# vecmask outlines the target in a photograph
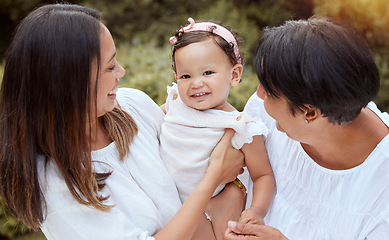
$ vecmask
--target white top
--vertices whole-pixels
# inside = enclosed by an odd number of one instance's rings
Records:
[[[232,139],[232,144],[236,149],[240,149],[245,143],[252,143],[254,135],[267,135],[267,128],[263,122],[248,115],[237,111],[232,112],[228,112],[212,109],[200,111],[189,107],[182,101],[179,95],[177,86],[174,82],[172,87],[168,87],[168,95],[165,107],[167,111],[164,122],[162,126],[160,148],[161,156],[169,172],[175,181],[182,203],[186,200],[201,180],[204,175],[209,164],[209,158],[213,149],[220,140],[224,133],[226,128],[231,128],[236,131]],[[217,195],[224,188],[224,185],[217,188],[213,196]]]
[[[313,239],[318,240],[322,239],[351,240],[374,239],[378,240],[389,239],[389,135],[384,138],[366,160],[359,166],[346,170],[332,170],[321,167],[308,156],[298,142],[288,138],[286,134],[278,131],[275,126],[275,122],[266,112],[263,105],[263,101],[254,94],[246,104],[245,111],[261,116],[269,129],[269,135],[264,139],[270,161],[275,175],[276,185],[276,193],[274,201],[265,220],[266,224],[276,227],[290,240],[307,239]],[[389,125],[389,117],[387,113],[380,113],[375,104],[371,102],[368,107],[376,113],[386,125]]]
[[[180,207],[181,203],[173,180],[169,175],[160,157],[159,150],[159,136],[164,114],[160,108],[143,92],[133,89],[118,89],[117,99],[121,107],[133,117],[138,127],[138,133],[130,147],[130,153],[125,157],[124,162],[120,162],[118,152],[114,142],[102,149],[92,152],[92,161],[100,161],[100,164],[95,163],[94,168],[101,171],[111,170],[112,174],[106,181],[106,185],[103,191],[103,195],[111,195],[107,203],[115,206],[108,212],[103,212],[76,202],[67,187],[53,162],[49,162],[45,170],[43,157],[38,159],[39,178],[43,194],[47,204],[47,216],[41,228],[47,239],[58,240],[68,240],[72,239],[83,240],[89,239],[98,240],[114,239],[119,240],[141,240],[145,239],[152,240],[154,235],[171,219]]]

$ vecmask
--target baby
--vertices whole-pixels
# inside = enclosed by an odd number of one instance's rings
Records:
[[[232,128],[236,132],[232,140],[233,147],[242,150],[245,156],[245,161],[253,182],[253,200],[250,208],[244,211],[240,217],[243,222],[256,222],[262,223],[273,197],[275,183],[273,173],[267,155],[262,135],[267,135],[267,129],[263,122],[248,115],[244,112],[238,112],[227,100],[231,87],[237,86],[240,81],[243,70],[243,58],[236,37],[227,28],[212,22],[203,22],[195,23],[193,19],[189,18],[189,25],[178,30],[170,40],[173,45],[172,61],[177,83],[168,88],[168,96],[165,104],[160,107],[166,113],[160,136],[160,150],[162,158],[169,172],[174,179],[182,202],[184,202],[195,187],[200,181],[207,169],[210,154],[223,135],[226,128]],[[219,186],[215,191],[214,196],[221,192],[224,186]],[[238,178],[235,182],[239,187],[244,188]]]

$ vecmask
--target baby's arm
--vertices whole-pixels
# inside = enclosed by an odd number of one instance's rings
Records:
[[[241,219],[244,223],[250,222],[254,223],[263,224],[263,219],[266,215],[272,201],[275,187],[275,182],[273,172],[269,161],[264,143],[263,137],[261,136],[254,136],[252,143],[244,145],[241,150],[243,151],[245,158],[245,162],[248,169],[253,182],[253,198],[252,203],[250,208],[242,212]]]

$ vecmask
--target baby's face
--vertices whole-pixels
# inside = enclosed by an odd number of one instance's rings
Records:
[[[214,109],[227,111],[232,107],[228,104],[227,100],[233,78],[233,66],[224,52],[211,38],[204,41],[195,43],[194,43],[179,49],[175,52],[176,78],[180,97],[185,104],[190,107],[199,110]]]

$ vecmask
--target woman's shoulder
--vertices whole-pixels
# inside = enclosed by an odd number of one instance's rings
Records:
[[[136,122],[138,127],[142,125],[153,126],[158,129],[159,129],[165,115],[159,106],[145,93],[139,90],[130,88],[119,88],[117,95],[117,100],[121,108],[133,117]]]
[[[150,104],[154,103],[155,104],[154,102],[147,94],[140,90],[131,88],[119,88],[118,92],[117,93],[117,99],[120,105],[126,105],[135,103],[140,104]]]
[[[163,113],[159,106],[145,93],[140,90],[131,88],[119,88],[118,92],[117,93],[117,100],[121,108],[122,108],[130,113],[134,111],[151,112],[159,112]]]
[[[389,125],[389,114],[386,112],[382,112],[378,109],[377,105],[373,102],[369,102],[368,106],[367,104],[367,108],[368,108],[374,112],[388,127]]]

